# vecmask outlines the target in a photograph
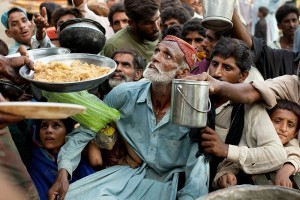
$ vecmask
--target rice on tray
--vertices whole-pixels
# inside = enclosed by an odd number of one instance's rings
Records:
[[[71,62],[71,66],[64,63],[56,61],[52,61],[46,64],[40,61],[37,61],[34,65],[34,71],[35,71],[33,79],[37,81],[50,82],[73,82],[86,80],[96,78],[104,75],[109,73],[112,69],[108,67],[99,66],[92,64],[82,63],[78,60]]]

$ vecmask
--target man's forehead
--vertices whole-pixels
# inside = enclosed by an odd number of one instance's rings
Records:
[[[183,53],[180,48],[177,42],[173,41],[166,41],[162,40],[157,46],[158,47],[160,47],[168,49],[170,52],[179,51],[183,54]]]

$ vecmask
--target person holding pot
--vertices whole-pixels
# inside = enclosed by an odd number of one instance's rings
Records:
[[[211,167],[218,166],[216,176],[212,172],[211,176],[214,177],[212,185],[216,188],[225,188],[236,184],[251,183],[251,180],[247,174],[257,174],[278,170],[286,159],[286,153],[279,139],[272,123],[264,107],[259,104],[247,105],[235,103],[223,96],[214,95],[210,97],[216,111],[215,126],[215,130],[207,127],[201,130],[201,139],[200,143],[202,148],[205,153],[213,155]],[[211,53],[211,61],[209,67],[209,75],[223,83],[229,82],[233,84],[242,83],[248,76],[252,61],[250,51],[244,42],[236,39],[228,38],[222,38],[214,46]],[[192,76],[185,78],[190,79],[196,79]]]
[[[128,166],[114,166],[100,171],[76,182],[68,187],[68,176],[72,177],[73,167],[80,161],[71,156],[76,152],[79,156],[82,149],[78,148],[79,142],[83,146],[95,137],[93,133],[84,130],[75,134],[70,133],[70,138],[60,150],[58,158],[59,173],[56,181],[48,193],[48,198],[53,200],[58,191],[60,199],[93,199],[97,198],[132,199],[196,199],[208,193],[209,167],[204,155],[197,157],[195,156],[198,150],[198,144],[190,139],[189,135],[190,129],[170,122],[171,93],[172,79],[184,77],[189,74],[191,68],[194,64],[196,56],[196,49],[178,37],[168,35],[156,47],[152,56],[151,60],[143,74],[147,81],[143,81],[124,83],[117,86],[105,97],[104,102],[109,106],[118,109],[121,114],[120,120],[116,122],[118,130],[122,136],[129,144],[137,155],[142,159],[143,164],[139,167],[133,169]]]

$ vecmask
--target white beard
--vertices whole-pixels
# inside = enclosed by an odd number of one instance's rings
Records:
[[[113,88],[122,83],[125,83],[127,81],[123,79],[121,80],[109,79],[108,83],[111,89],[112,88]]]
[[[175,69],[171,71],[167,72],[162,71],[159,69],[155,70],[157,69],[150,68],[148,67],[150,63],[149,63],[146,68],[144,72],[143,71],[143,76],[148,79],[152,82],[167,84],[171,82],[175,77],[176,76],[176,72],[177,70]]]

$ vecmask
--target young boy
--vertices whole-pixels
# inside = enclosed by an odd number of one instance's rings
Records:
[[[297,138],[299,132],[300,120],[299,122],[300,116],[300,107],[297,103],[286,100],[279,100],[275,107],[268,111],[272,122],[273,122],[274,126],[279,137],[287,152],[288,157],[282,168],[277,171],[275,179],[275,184],[278,185],[292,188],[292,183],[289,177],[294,174],[300,171],[300,153],[299,142]]]

